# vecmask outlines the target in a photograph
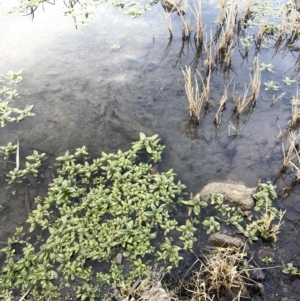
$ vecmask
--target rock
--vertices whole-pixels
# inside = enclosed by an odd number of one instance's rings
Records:
[[[120,265],[121,263],[122,265],[123,255],[122,253],[118,253],[116,257],[116,263]]]
[[[233,246],[236,247],[241,247],[245,246],[245,252],[249,250],[249,246],[247,244],[245,245],[245,239],[243,239],[239,237],[233,236],[226,234],[222,233],[218,231],[214,233],[209,236],[209,242],[214,245],[216,246],[223,247]]]
[[[265,273],[261,270],[262,269],[256,268],[250,271],[251,280],[252,279],[256,281],[263,281],[265,278]]]
[[[281,301],[298,301],[296,300],[297,299],[284,297],[279,300]]]
[[[260,294],[263,296],[265,291],[264,285],[261,283],[257,283],[256,286]]]
[[[162,288],[160,283],[158,283],[154,286],[148,291],[142,294],[143,300],[154,301],[162,301],[169,300],[170,298],[170,297],[166,290]]]
[[[241,208],[241,210],[246,211],[251,210],[254,206],[254,201],[251,195],[256,192],[256,188],[247,188],[244,184],[240,183],[228,182],[213,182],[204,186],[200,193],[201,198],[206,201],[210,201],[211,193],[219,193],[224,194],[225,201],[229,202],[233,205]]]

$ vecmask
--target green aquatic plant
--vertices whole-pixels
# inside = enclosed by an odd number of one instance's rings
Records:
[[[5,75],[0,75],[0,116],[0,126],[3,127],[5,126],[7,122],[12,122],[16,121],[18,122],[28,116],[32,116],[36,115],[32,112],[33,105],[26,105],[23,110],[15,107],[10,106],[11,101],[19,96],[19,95],[16,89],[12,89],[12,85],[19,84],[22,80],[22,75],[23,69],[16,72],[10,71]]]
[[[201,200],[201,198],[200,194],[198,194],[194,197],[193,198],[193,194],[191,194],[190,199],[191,200],[185,200],[181,199],[180,202],[185,205],[188,206],[188,216],[190,216],[193,212],[196,216],[200,214],[201,208],[207,207],[207,203],[205,201]]]
[[[212,215],[211,217],[207,217],[202,223],[207,229],[206,233],[209,234],[217,231],[220,230],[220,223],[216,221],[214,217]]]
[[[283,273],[293,275],[299,275],[299,271],[298,270],[293,264],[294,263],[287,263],[282,270]]]
[[[269,72],[274,73],[273,66],[270,62],[270,64],[261,63],[260,66],[260,70],[263,71],[264,71],[264,70]]]
[[[260,260],[265,263],[267,265],[271,263],[275,263],[274,262],[273,258],[272,258],[268,256],[265,257]]]
[[[0,146],[0,152],[4,154],[4,160],[7,161],[11,154],[15,152],[16,152],[18,145],[13,145],[12,142],[10,142],[6,145],[8,146]]]
[[[281,87],[278,82],[277,82],[270,80],[267,82],[263,84],[266,86],[265,89],[266,90],[276,91]]]
[[[31,287],[26,300],[49,300],[49,296],[53,296],[57,299],[62,299],[63,292],[76,294],[80,300],[94,300],[100,296],[99,287],[104,284],[114,287],[120,287],[127,281],[133,282],[141,278],[150,276],[154,261],[161,261],[168,266],[167,270],[177,266],[182,259],[182,250],[191,250],[196,240],[195,235],[200,207],[205,206],[198,195],[188,200],[183,200],[181,195],[185,186],[179,181],[175,181],[175,173],[171,170],[155,174],[151,172],[153,165],[160,160],[164,146],[160,144],[158,136],[148,137],[141,132],[140,140],[133,143],[132,148],[125,152],[120,150],[116,153],[102,153],[99,158],[90,159],[86,147],[77,148],[74,153],[67,151],[64,155],[57,158],[57,169],[46,196],[35,198],[36,208],[30,212],[27,221],[30,227],[18,228],[14,236],[8,240],[8,245],[0,251],[5,266],[0,272],[0,298],[10,295],[23,294]],[[46,154],[35,152],[27,158],[26,170],[16,169],[11,172],[9,182],[16,182],[30,171],[35,173],[35,164],[40,165]],[[196,218],[189,217],[184,223],[177,220],[171,210],[178,205],[187,207],[190,215],[194,214]],[[176,242],[173,238],[176,234],[180,239]],[[38,237],[38,241],[33,241],[30,237]],[[20,247],[18,253],[15,247],[16,243]],[[37,291],[37,287],[42,287],[41,291]]]
[[[288,77],[285,77],[285,79],[283,79],[283,81],[286,85],[290,86],[292,84],[296,82],[297,81]]]
[[[265,30],[265,34],[274,36],[274,35],[278,33],[279,29],[279,26],[277,24],[273,23],[268,23],[267,25],[266,23]]]

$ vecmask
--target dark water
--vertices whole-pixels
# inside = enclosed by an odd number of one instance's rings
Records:
[[[99,17],[88,26],[75,29],[72,19],[63,16],[59,7],[50,5],[36,12],[34,20],[19,16],[0,18],[1,50],[0,65],[1,73],[24,68],[23,81],[17,89],[21,97],[13,102],[22,108],[27,104],[34,104],[35,117],[27,118],[19,124],[10,124],[1,130],[0,145],[19,139],[21,160],[35,149],[46,153],[50,160],[85,144],[93,157],[102,151],[113,152],[119,149],[128,149],[133,141],[138,139],[140,131],[150,135],[158,133],[166,147],[159,169],[164,171],[172,167],[190,192],[198,192],[207,182],[223,180],[240,181],[251,187],[257,186],[258,180],[275,179],[281,168],[282,158],[281,144],[274,143],[280,128],[284,131],[291,116],[290,100],[296,93],[296,85],[287,86],[281,80],[292,73],[291,68],[297,59],[289,52],[283,59],[281,53],[273,58],[274,49],[262,49],[259,54],[259,61],[273,64],[275,73],[262,72],[261,92],[255,109],[249,117],[242,116],[240,122],[240,134],[235,136],[230,124],[235,125],[236,120],[231,118],[233,107],[231,92],[234,82],[240,93],[249,81],[249,69],[252,65],[254,51],[250,52],[248,60],[243,60],[237,47],[231,69],[226,75],[219,70],[213,72],[211,82],[211,97],[215,104],[201,119],[199,127],[190,127],[188,120],[188,104],[184,89],[184,81],[181,69],[193,61],[196,52],[193,41],[182,41],[180,19],[176,14],[172,15],[174,36],[168,48],[168,33],[163,16],[163,11],[159,3],[146,14],[134,20],[115,9],[101,8]],[[277,246],[276,257],[278,262],[298,260],[299,252],[298,242],[300,238],[297,229],[300,210],[298,188],[284,201],[279,201],[277,205],[283,209],[287,209],[285,224]],[[1,190],[3,197],[0,202],[7,205],[0,214],[0,240],[4,241],[13,233],[16,226],[23,224],[27,216],[25,204],[25,188],[20,189],[14,197],[5,188],[4,176],[5,172],[3,168]],[[231,81],[228,103],[220,125],[216,128],[213,121],[224,86]],[[203,23],[207,25],[206,33],[217,28],[213,22],[216,16],[215,3],[203,3]],[[33,196],[44,193],[45,184],[49,181],[52,169],[44,169],[44,180],[39,184],[31,185],[28,189],[29,199],[33,208]],[[299,280],[291,281],[285,276],[280,294],[290,296],[298,292]],[[281,87],[277,92],[264,91],[263,83],[270,79],[280,82]],[[293,175],[285,175],[277,180],[280,196],[291,181]],[[278,272],[270,270],[267,275],[270,285],[266,288],[271,292],[278,284],[273,276],[284,277]],[[283,92],[287,93],[271,107],[273,95],[279,96]],[[112,50],[112,45],[119,45],[120,49]]]

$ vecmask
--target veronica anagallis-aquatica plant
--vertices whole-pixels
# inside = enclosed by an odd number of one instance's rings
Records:
[[[197,219],[201,208],[207,205],[197,195],[185,201],[181,195],[186,186],[176,179],[176,175],[172,169],[165,172],[153,172],[153,165],[160,161],[164,146],[160,144],[157,135],[148,137],[141,132],[139,141],[133,142],[131,149],[114,153],[103,153],[98,158],[90,159],[86,147],[77,148],[74,153],[67,151],[64,155],[57,158],[57,168],[53,180],[49,185],[47,196],[35,198],[36,207],[28,216],[28,232],[21,227],[9,241],[7,246],[0,251],[6,267],[0,271],[0,298],[10,295],[24,294],[31,288],[26,296],[27,300],[61,299],[64,294],[75,294],[81,300],[96,300],[100,295],[100,287],[104,284],[115,287],[121,287],[125,281],[132,282],[141,277],[149,277],[154,260],[160,261],[170,269],[178,265],[182,257],[182,250],[191,250],[196,240],[195,236]],[[183,223],[173,217],[171,209],[177,206],[187,207],[190,217]],[[40,163],[45,155],[35,152],[28,158],[29,163]],[[175,243],[171,237],[177,232],[179,236],[179,242]],[[30,237],[41,237],[36,242],[25,240]],[[107,269],[100,270],[104,263]]]

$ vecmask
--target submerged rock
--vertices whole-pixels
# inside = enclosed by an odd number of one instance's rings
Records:
[[[241,247],[245,246],[245,250],[246,251],[250,250],[249,249],[249,247],[247,244],[245,245],[246,241],[246,240],[240,237],[232,236],[218,231],[214,233],[209,236],[209,242],[214,245],[216,246],[223,247],[227,247],[231,246],[236,247]]]
[[[251,270],[250,273],[251,279],[252,279],[256,281],[263,281],[265,278],[266,277],[264,272],[259,268],[255,268]]]
[[[254,201],[251,195],[256,192],[256,188],[247,188],[244,184],[240,183],[228,182],[213,182],[204,186],[200,193],[201,198],[206,201],[209,202],[212,193],[220,193],[224,195],[225,200],[233,205],[241,208],[241,210],[246,211],[251,210],[254,206]]]

